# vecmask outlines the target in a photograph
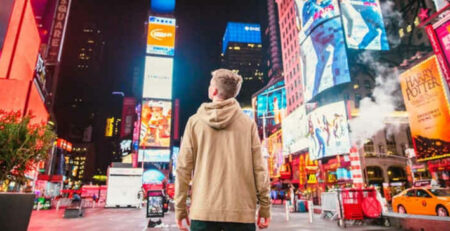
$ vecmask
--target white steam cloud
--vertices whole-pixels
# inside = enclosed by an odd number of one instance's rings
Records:
[[[388,0],[380,4],[381,10],[383,16],[386,29],[391,28],[401,28],[403,25],[404,20],[403,19],[401,12],[395,9],[395,3],[392,1]],[[397,33],[397,31],[391,31],[391,33],[388,32],[388,37],[391,48],[396,47],[401,43],[401,38],[397,35],[399,34],[391,34],[393,33]]]
[[[387,129],[388,135],[396,132],[400,129],[400,124],[390,123],[390,126],[386,126],[386,120],[390,114],[394,111],[400,100],[398,95],[399,87],[398,73],[396,69],[388,67],[385,65],[376,61],[369,52],[365,52],[360,55],[360,60],[370,68],[377,72],[376,83],[372,93],[372,98],[366,97],[360,101],[359,116],[349,121],[352,141],[357,145],[363,145],[367,139],[371,138],[380,131]]]

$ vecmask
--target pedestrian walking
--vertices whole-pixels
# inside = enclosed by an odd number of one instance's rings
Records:
[[[262,229],[268,227],[270,223],[270,183],[266,163],[261,152],[261,146],[256,124],[244,113],[235,98],[239,93],[242,83],[242,77],[226,69],[219,69],[212,72],[208,94],[212,102],[202,104],[195,115],[190,117],[186,126],[177,162],[175,192],[175,212],[177,225],[180,230],[189,230],[181,222],[185,220],[191,231],[204,230],[212,231],[217,230],[256,230],[255,223],[256,211],[257,213],[257,226]],[[186,204],[191,180],[191,205],[188,212]],[[259,202],[259,209],[256,208]]]

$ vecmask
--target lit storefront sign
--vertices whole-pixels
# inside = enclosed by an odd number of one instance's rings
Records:
[[[47,58],[47,62],[53,64],[60,61],[63,43],[66,30],[69,12],[70,10],[71,0],[60,0],[56,8],[55,20],[53,26],[52,31]]]
[[[115,121],[114,117],[109,117],[111,118],[107,118],[106,123],[105,136],[108,137],[112,137],[114,129],[114,121]]]

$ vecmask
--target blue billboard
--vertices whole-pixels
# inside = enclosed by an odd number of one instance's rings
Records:
[[[232,22],[228,22],[225,33],[223,39],[222,48],[222,52],[224,55],[227,48],[229,42],[246,43],[251,43],[260,44],[261,42],[261,35],[260,26],[259,24],[243,23]]]
[[[271,86],[264,90],[259,94],[257,95],[256,102],[256,114],[258,125],[273,125],[280,124],[285,115],[286,103],[286,92],[284,82],[284,80],[277,82]]]
[[[382,15],[380,4],[378,0],[341,0],[341,9],[343,17],[344,27],[347,39],[347,47],[354,49],[383,50],[389,50],[389,46]]]
[[[152,12],[163,13],[170,13],[174,11],[175,9],[175,0],[151,0],[151,8]]]
[[[339,6],[337,0],[324,0],[320,1],[314,0],[295,0],[296,8],[297,13],[300,32],[299,38],[301,43],[312,31],[312,30],[325,21],[340,15]]]
[[[310,100],[322,91],[340,84],[349,82],[351,81],[345,44],[341,21],[339,17],[335,17],[321,24],[315,28],[311,32],[301,44],[300,43],[301,62],[304,79],[304,96],[306,101]]]

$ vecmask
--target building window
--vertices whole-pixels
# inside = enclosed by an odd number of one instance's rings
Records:
[[[368,139],[364,145],[363,147],[365,155],[368,156],[375,156],[375,149],[373,141],[374,140]]]
[[[395,136],[392,134],[388,134],[388,133],[385,129],[385,135],[387,147],[387,155],[397,155],[396,145]]]

